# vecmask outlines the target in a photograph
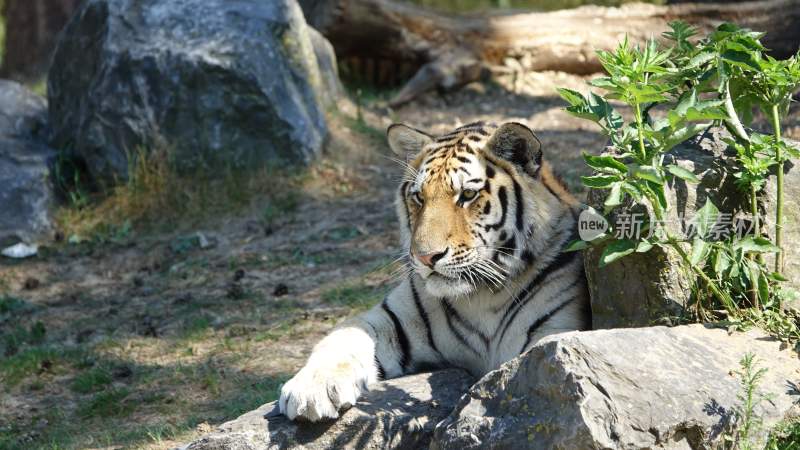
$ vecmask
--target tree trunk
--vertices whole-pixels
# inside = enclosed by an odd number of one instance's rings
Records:
[[[2,12],[6,22],[5,45],[0,76],[8,78],[29,79],[38,77],[46,73],[49,64],[49,60],[56,43],[57,36],[79,5],[80,0],[6,0]]]
[[[612,50],[626,34],[635,43],[652,37],[659,37],[669,21],[682,19],[706,33],[725,20],[757,30],[770,32],[763,41],[778,56],[787,56],[797,51],[800,40],[800,2],[796,0],[765,0],[732,4],[720,3],[683,3],[664,6],[632,4],[617,8],[586,6],[574,9],[542,13],[470,15],[444,15],[412,5],[384,0],[301,0],[308,22],[323,33],[332,43],[341,61],[355,61],[378,70],[389,62],[389,72],[395,75],[404,72],[391,67],[408,67],[417,72],[392,101],[393,105],[401,104],[434,87],[450,88],[475,80],[487,69],[499,71],[525,70],[530,71],[553,70],[582,74],[598,72],[601,68],[595,53],[597,49]]]

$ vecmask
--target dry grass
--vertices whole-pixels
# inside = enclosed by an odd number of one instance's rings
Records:
[[[300,188],[303,178],[300,172],[289,170],[278,170],[266,167],[251,171],[225,169],[215,173],[202,172],[189,174],[179,173],[170,162],[169,151],[163,148],[150,151],[139,150],[133,158],[127,182],[102,193],[94,194],[77,194],[71,203],[61,208],[57,215],[57,223],[61,232],[74,241],[112,238],[133,228],[156,231],[176,226],[190,227],[221,215],[233,215],[251,209],[254,199],[269,202],[277,201]]]

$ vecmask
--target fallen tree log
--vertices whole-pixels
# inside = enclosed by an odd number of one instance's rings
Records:
[[[627,34],[633,42],[640,42],[651,37],[659,37],[669,21],[682,19],[706,33],[725,20],[769,33],[763,42],[778,56],[787,56],[797,51],[800,40],[800,0],[769,0],[738,3],[684,3],[667,5],[631,4],[616,8],[591,6],[545,13],[494,13],[483,15],[445,15],[413,5],[386,0],[301,0],[307,21],[331,41],[341,61],[352,61],[376,72],[378,79],[401,76],[410,69],[415,73],[392,101],[393,105],[401,104],[434,87],[449,89],[477,79],[487,70],[563,71],[578,74],[594,73],[601,69],[595,54],[596,49],[612,49]]]

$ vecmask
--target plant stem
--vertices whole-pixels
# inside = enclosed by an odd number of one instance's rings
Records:
[[[750,141],[749,137],[741,122],[738,117],[738,115],[735,110],[730,92],[729,81],[726,81],[725,88],[724,105],[729,118],[726,122],[730,125],[737,136],[742,140],[749,143]]]
[[[639,102],[634,104],[635,108],[635,118],[637,125],[638,136],[640,153],[640,158],[643,163],[645,161],[646,155],[643,132],[643,122],[642,115]]]
[[[689,257],[681,246],[679,241],[669,234],[667,235],[668,243],[679,255],[682,259],[686,267],[689,267],[696,275],[700,277],[712,292],[720,301],[732,316],[737,309],[735,304],[730,296],[717,286],[715,282],[698,266],[692,264]]]
[[[668,229],[664,228],[663,230],[666,236],[666,243],[676,251],[681,258],[685,267],[687,267],[699,277],[700,277],[712,292],[720,301],[732,316],[737,309],[735,304],[730,296],[717,286],[716,282],[709,277],[699,266],[692,264],[689,257],[681,246],[680,242],[670,233]],[[657,201],[652,195],[646,195],[653,208],[654,215],[656,216],[657,226],[663,226],[663,212]]]
[[[760,222],[758,212],[757,193],[754,185],[750,183],[750,191],[751,213],[753,218],[754,230],[754,236],[758,237],[761,236],[760,227]],[[752,305],[757,308],[759,307],[759,296],[758,294],[757,283],[752,283],[750,294],[750,300]],[[760,261],[760,255],[751,254],[748,256],[754,261]]]
[[[773,104],[771,110],[773,131],[776,141],[775,157],[777,161],[777,188],[776,211],[775,236],[775,242],[780,250],[776,255],[775,262],[775,272],[783,273],[783,249],[782,245],[783,223],[783,180],[784,164],[781,145],[781,134],[779,112],[778,104]]]
[[[751,215],[752,213],[754,224],[754,235],[757,237],[761,235],[760,222],[758,211],[757,192],[755,186],[751,184],[750,187]]]

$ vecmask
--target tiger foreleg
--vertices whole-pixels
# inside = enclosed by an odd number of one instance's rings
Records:
[[[311,421],[337,418],[340,410],[352,406],[361,394],[366,391],[369,384],[377,380],[379,371],[375,358],[376,339],[370,327],[363,316],[358,316],[335,330],[316,345],[306,365],[290,380],[282,387],[279,405],[281,412],[291,419],[301,417]]]

